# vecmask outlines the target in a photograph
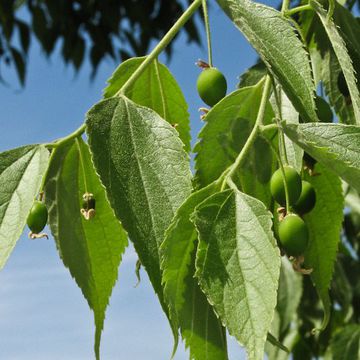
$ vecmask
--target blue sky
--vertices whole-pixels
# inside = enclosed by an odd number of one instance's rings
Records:
[[[59,258],[53,239],[32,241],[28,239],[26,229],[5,267],[0,273],[0,360],[84,360],[93,359],[93,317],[79,289]],[[87,62],[76,76],[70,67],[65,67],[56,53],[48,62],[34,42],[30,54],[26,88],[20,89],[17,84],[15,75],[6,69],[1,70],[12,87],[0,86],[1,113],[0,117],[1,151],[30,143],[47,142],[66,135],[74,130],[83,122],[86,111],[100,99],[106,80],[117,66],[110,60],[102,64],[94,82],[89,81],[90,66]],[[136,278],[134,274],[136,255],[130,246],[119,269],[119,279],[113,291],[103,333],[101,351],[103,360],[129,359],[136,360],[168,360],[172,345],[171,333],[146,275],[142,271],[142,283],[135,289]],[[228,91],[233,91],[238,81],[237,76],[255,62],[256,54],[237,30],[213,1],[210,13],[213,39],[214,65],[223,71],[228,81]],[[203,105],[196,92],[196,79],[200,71],[194,64],[198,58],[207,59],[204,37],[204,48],[187,45],[185,36],[181,36],[177,41],[169,67],[178,81],[189,104],[193,141],[202,125],[197,109]],[[244,351],[230,338],[230,360],[244,359]],[[184,360],[188,358],[181,343],[175,359]]]

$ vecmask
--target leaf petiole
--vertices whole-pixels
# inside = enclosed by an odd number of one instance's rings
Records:
[[[142,63],[134,72],[125,83],[121,88],[115,95],[116,96],[123,94],[132,86],[145,70],[152,61],[158,57],[158,56],[166,47],[199,7],[202,3],[203,0],[195,0],[182,15],[170,29],[167,33],[151,52]]]
[[[262,126],[265,112],[266,105],[269,97],[272,83],[271,77],[268,74],[266,77],[259,109],[255,123],[253,128],[244,146],[235,161],[231,166],[228,172],[225,177],[224,181],[226,182],[233,176],[236,171],[244,161],[250,149],[255,141],[261,126]]]

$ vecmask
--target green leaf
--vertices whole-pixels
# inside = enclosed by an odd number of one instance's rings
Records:
[[[188,106],[181,90],[175,79],[166,66],[154,60],[146,69],[126,93],[127,97],[140,105],[151,108],[155,111],[164,119],[174,126],[179,133],[179,135],[185,146],[186,151],[190,152],[190,119],[188,111]],[[108,81],[109,85],[104,89],[104,97],[108,98],[115,95],[146,58],[142,57],[130,59],[124,62],[117,68]]]
[[[46,170],[48,163],[49,153],[45,147],[41,145],[32,145],[18,148],[0,153],[0,269],[3,268],[24,228],[28,214],[33,204],[35,198],[40,190],[41,180]]]
[[[352,360],[360,358],[360,325],[355,324],[351,324],[346,326],[334,335],[332,339],[330,347],[330,351],[332,356],[332,360]]]
[[[300,173],[303,166],[303,150],[295,143],[285,136],[285,145],[286,151],[287,161],[286,161],[283,153],[281,151],[282,160],[283,158],[284,163],[287,163],[296,169]],[[281,114],[278,115],[279,118],[284,120],[288,124],[299,124],[299,114],[294,107],[282,89],[279,93],[280,108]]]
[[[212,360],[228,359],[226,344],[226,332],[201,290],[194,276],[195,268],[195,256],[197,244],[197,233],[190,217],[196,207],[209,196],[220,190],[220,184],[214,183],[192,194],[178,210],[170,226],[166,232],[165,240],[161,246],[164,292],[165,299],[169,305],[171,317],[179,324],[186,347],[190,347],[190,359],[201,360],[205,359]]]
[[[347,124],[354,124],[356,123],[353,106],[352,105],[348,98],[344,97],[342,93],[339,91],[338,84],[338,79],[341,72],[341,68],[338,60],[334,52],[331,50],[325,54],[322,64],[322,80],[324,85],[325,91],[329,99],[330,104],[333,106],[335,111],[339,118],[339,122]]]
[[[95,348],[96,358],[99,359],[99,353],[101,334],[104,324],[106,308],[118,275],[118,268],[124,251],[127,245],[127,235],[120,223],[116,218],[106,198],[104,189],[92,163],[88,147],[80,138],[65,145],[55,149],[46,179],[45,194],[46,203],[49,210],[49,223],[61,257],[65,265],[80,288],[94,314],[96,328],[95,337]],[[82,205],[82,197],[85,192],[93,193],[96,203],[96,215],[91,219],[86,221],[80,212]]]
[[[334,265],[340,239],[340,232],[342,228],[343,217],[344,197],[342,191],[342,186],[339,177],[318,162],[315,167],[315,172],[321,175],[316,176],[311,176],[305,173],[305,179],[312,184],[315,189],[316,195],[316,203],[315,207],[310,213],[305,215],[304,218],[309,230],[310,236],[309,245],[305,253],[305,267],[314,269],[310,276],[323,303],[325,312],[322,327],[320,328],[324,329],[329,321],[330,311],[330,306],[329,289],[334,270]]]
[[[345,43],[343,39],[340,35],[337,28],[332,19],[327,19],[327,13],[320,3],[314,0],[310,0],[310,4],[314,9],[319,17],[325,29],[333,48],[345,77],[349,90],[352,101],[353,108],[356,121],[356,124],[360,125],[360,96],[359,91],[356,84],[356,80],[352,63],[352,61],[348,53]]]
[[[25,83],[26,67],[26,66],[24,58],[20,51],[13,47],[10,48],[11,53],[15,66],[19,80],[20,83],[23,87]]]
[[[255,122],[260,104],[263,87],[263,81],[255,86],[243,88],[230,94],[210,110],[205,119],[206,124],[199,134],[199,141],[193,150],[197,153],[195,159],[195,167],[196,171],[195,180],[197,187],[203,187],[220,177],[224,170],[232,164],[246,142]],[[273,169],[273,157],[271,149],[267,142],[262,138],[258,137],[244,164],[237,174],[237,182],[244,192],[256,197],[268,204],[271,199],[270,191],[268,185]],[[264,123],[270,123],[273,117],[273,112],[268,102],[265,113]]]
[[[284,335],[288,327],[293,320],[296,316],[296,312],[299,305],[302,293],[302,277],[297,273],[293,270],[291,263],[284,256],[282,259],[282,264],[280,274],[279,285],[277,297],[277,302],[276,311],[280,317],[280,326],[278,335]]]
[[[297,318],[297,309],[300,303],[302,292],[302,276],[294,271],[290,262],[286,257],[282,257],[281,262],[281,267],[276,307],[273,322],[272,320],[271,332],[278,338],[281,343],[290,348],[294,344],[294,339],[297,333],[296,328],[290,324]],[[270,360],[284,360],[289,358],[289,354],[287,354],[285,350],[271,343],[271,345],[266,343],[266,352]]]
[[[317,160],[325,165],[346,181],[360,192],[360,127],[351,125],[337,124],[322,124],[318,123],[316,124],[284,125],[283,128],[287,136],[294,141],[313,157]]]
[[[302,44],[288,20],[283,17],[279,11],[265,5],[251,2],[246,0],[217,0],[225,12],[253,46],[269,69],[277,78],[289,98],[299,113],[308,121],[316,121],[317,117],[313,98],[315,89],[311,74],[311,70],[309,62],[309,58]]]
[[[272,225],[271,215],[260,201],[236,190],[227,190],[210,197],[199,205],[194,213],[193,220],[199,235],[200,244],[197,251],[196,272],[201,287],[229,332],[233,336],[246,348],[249,360],[263,359],[264,346],[274,313],[280,268],[280,255],[271,229]]]
[[[106,189],[107,195],[111,205],[133,242],[142,264],[146,270],[164,311],[168,315],[168,308],[164,301],[161,277],[159,248],[164,239],[164,234],[177,210],[191,192],[191,175],[188,156],[183,149],[183,145],[175,130],[154,111],[136,104],[124,96],[119,96],[101,101],[88,112],[86,121],[90,147],[96,169]],[[175,337],[177,331],[172,323]]]
[[[241,88],[256,85],[267,73],[267,69],[265,65],[262,61],[260,61],[245,71],[240,77],[240,81],[237,88]]]

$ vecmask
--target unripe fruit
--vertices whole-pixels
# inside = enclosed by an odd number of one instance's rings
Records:
[[[299,197],[301,193],[301,178],[295,169],[289,166],[284,166],[285,177],[288,191],[289,201],[289,205],[295,204]],[[270,187],[271,193],[273,197],[280,205],[285,206],[286,202],[285,188],[281,168],[275,171],[271,178],[270,183]]]
[[[309,234],[307,226],[303,220],[299,216],[295,214],[289,214],[280,222],[278,230],[279,238],[281,244],[284,249],[289,256],[297,256],[302,255],[305,251],[308,244],[309,238]]]
[[[344,97],[349,97],[350,95],[349,89],[344,75],[343,72],[340,72],[338,76],[337,83],[338,88],[341,93]]]
[[[33,205],[27,218],[27,224],[30,229],[32,233],[37,234],[39,233],[43,230],[47,223],[48,217],[48,212],[46,207],[44,203],[40,201],[36,200],[35,200]]]
[[[213,106],[217,103],[226,95],[227,87],[227,83],[225,78],[223,74],[217,69],[213,67],[209,67],[204,69],[200,74],[197,80],[197,90],[202,100],[209,106]]]
[[[333,113],[329,105],[322,97],[318,96],[317,95],[315,99],[316,111],[317,115],[320,121],[325,123],[329,123],[333,122]]]
[[[305,214],[309,212],[314,208],[316,201],[316,195],[314,187],[308,182],[306,181],[302,181],[302,189],[301,194],[298,200],[294,206],[295,211],[300,214]]]

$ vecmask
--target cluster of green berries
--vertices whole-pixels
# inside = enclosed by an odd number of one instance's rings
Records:
[[[225,97],[227,89],[227,83],[225,78],[223,74],[215,67],[211,67],[207,64],[203,62],[200,62],[200,65],[203,69],[199,76],[197,80],[197,90],[201,99],[209,106],[213,106],[218,103],[221,99]]]
[[[281,169],[276,170],[272,176],[270,182],[270,189],[274,200],[282,206],[286,206],[286,200],[288,201],[288,205],[297,213],[289,213],[279,222],[278,233],[279,240],[287,255],[292,256],[300,256],[305,252],[309,239],[309,234],[307,226],[301,216],[309,212],[314,208],[316,201],[316,194],[314,188],[309,182],[302,180],[298,172],[292,166],[283,166],[284,175]],[[288,194],[288,199],[286,199],[285,185],[285,181]]]

